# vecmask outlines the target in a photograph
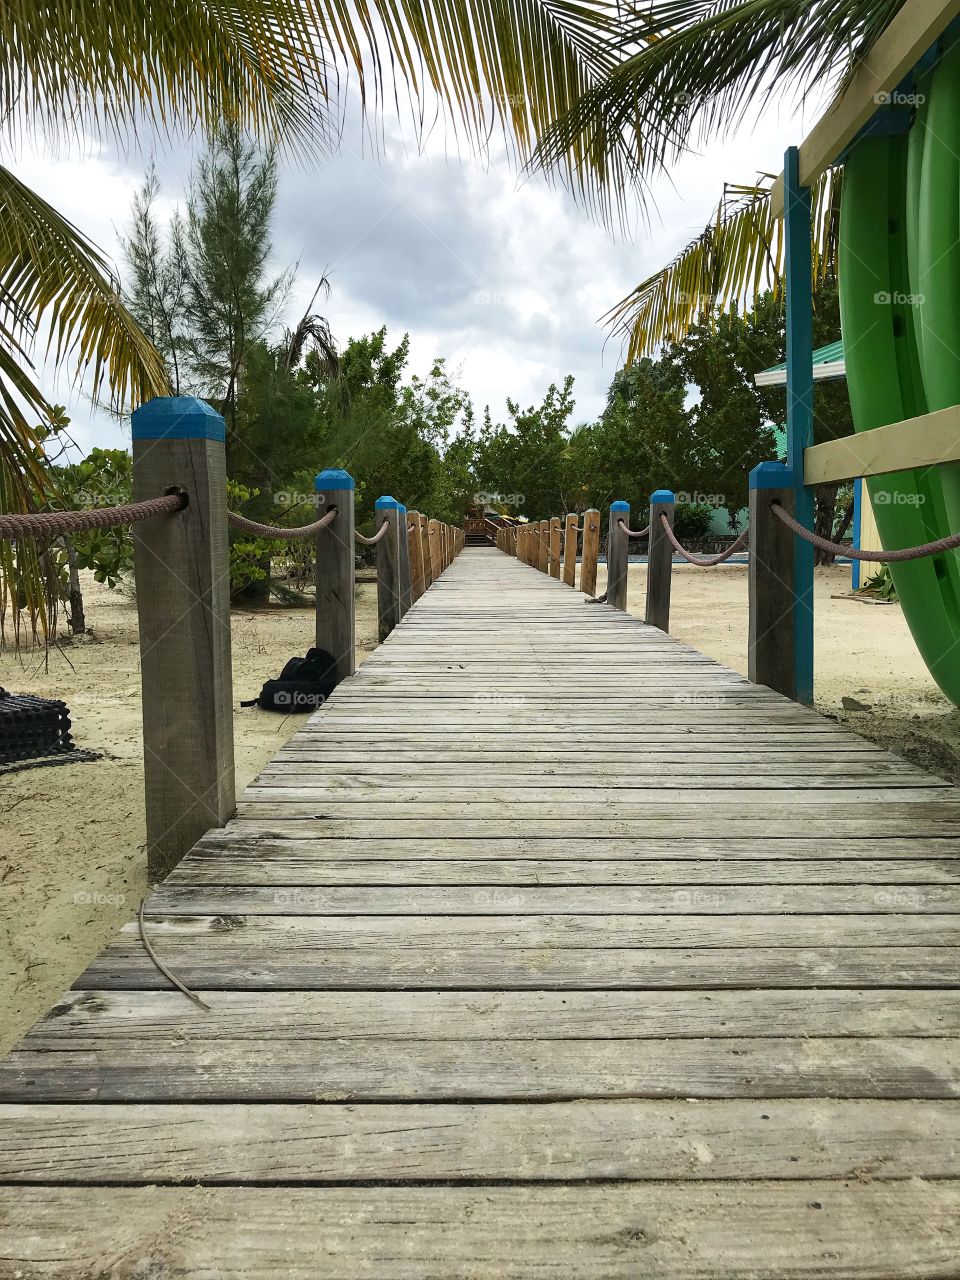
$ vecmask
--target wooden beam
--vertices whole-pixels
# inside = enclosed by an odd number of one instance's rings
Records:
[[[884,474],[960,460],[960,406],[952,406],[934,412],[807,448],[804,452],[804,481],[807,486]]]
[[[877,97],[893,91],[946,28],[960,13],[960,0],[907,0],[859,66],[848,85],[818,121],[799,148],[799,178],[801,185],[809,187],[843,152],[882,104]],[[771,200],[773,215],[779,217],[784,211],[782,174],[773,187]]]

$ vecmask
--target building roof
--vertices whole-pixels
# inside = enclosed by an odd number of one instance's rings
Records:
[[[845,378],[846,374],[842,340],[825,345],[813,352],[813,381],[821,381]],[[786,386],[786,362],[761,371],[754,376],[757,387]]]

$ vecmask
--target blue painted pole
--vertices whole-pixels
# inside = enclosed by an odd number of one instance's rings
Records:
[[[794,516],[812,531],[814,512],[813,489],[804,485],[803,451],[813,443],[813,378],[811,216],[810,189],[799,184],[797,148],[791,147],[785,152],[784,171],[786,314],[787,464],[794,489]],[[794,591],[793,628],[794,698],[809,705],[813,700],[814,657],[813,618],[814,548],[802,539],[794,537]]]
[[[356,550],[354,534],[355,482],[349,473],[341,469],[326,469],[315,477],[315,487],[318,515],[336,507],[336,520],[316,534],[316,648],[330,654],[333,659],[336,678],[339,682],[355,672],[355,576]]]

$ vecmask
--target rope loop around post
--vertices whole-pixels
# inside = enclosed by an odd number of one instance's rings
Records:
[[[631,530],[621,518],[618,522],[618,526],[626,533],[627,537],[635,539],[644,537],[648,535],[650,531],[649,524],[640,530]]]
[[[363,545],[376,545],[385,535],[389,527],[388,521],[384,521],[374,535],[369,537],[362,534],[358,531],[355,531],[355,539]],[[413,526],[409,526],[408,531],[412,530]]]
[[[105,508],[56,512],[0,514],[0,538],[10,539],[66,536],[90,530],[130,524],[183,510],[190,501],[185,493],[171,493],[152,499]]]
[[[723,552],[717,555],[708,557],[695,555],[682,546],[665,516],[661,514],[660,519],[668,539],[676,552],[684,559],[695,566],[707,568],[716,566],[731,558],[735,554],[747,543],[749,534],[749,526],[745,528],[733,543]]]
[[[306,526],[289,528],[262,524],[230,511],[227,512],[228,524],[233,528],[262,538],[286,540],[304,539],[312,536],[332,523],[338,514],[335,507],[318,520]]]

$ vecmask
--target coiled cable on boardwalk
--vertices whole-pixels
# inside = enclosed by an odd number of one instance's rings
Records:
[[[264,538],[293,540],[306,538],[318,532],[333,522],[337,514],[337,508],[334,507],[318,520],[306,526],[292,528],[266,525],[249,519],[236,513],[228,511],[227,515],[229,524],[232,528]]]
[[[628,538],[633,538],[635,539],[647,536],[650,530],[649,525],[640,530],[631,530],[622,519],[617,519],[618,526],[624,531]]]
[[[675,551],[684,559],[694,565],[701,567],[714,567],[729,559],[747,543],[749,534],[749,526],[745,528],[733,543],[723,552],[714,556],[698,556],[684,548],[676,537],[675,533],[666,516],[661,513],[660,519],[667,537]]]
[[[375,545],[381,540],[390,526],[388,521],[384,521],[374,535],[369,537],[355,531],[355,539],[364,545]]]
[[[51,512],[7,514],[0,515],[0,537],[8,539],[67,536],[89,530],[106,528],[133,523],[182,510],[188,505],[187,494],[173,493],[156,498],[105,508]]]
[[[901,562],[914,560],[955,549],[960,547],[960,533],[950,535],[944,538],[913,547],[890,551],[872,551],[855,548],[834,542],[810,531],[788,514],[779,502],[773,501],[771,507],[778,518],[797,535],[823,551],[861,561],[880,562]]]

